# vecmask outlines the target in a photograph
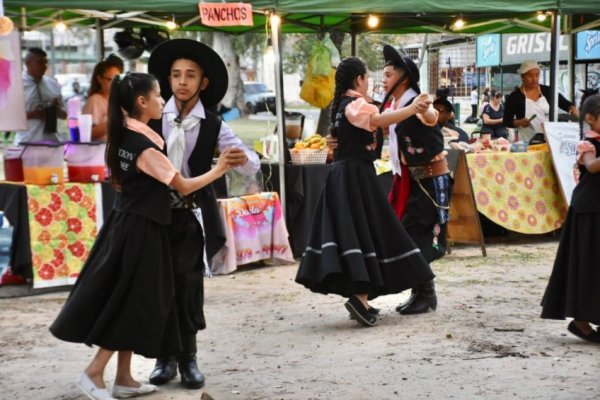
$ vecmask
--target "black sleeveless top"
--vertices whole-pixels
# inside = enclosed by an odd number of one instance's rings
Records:
[[[422,123],[415,114],[397,124],[395,131],[397,135],[399,148],[405,159],[408,166],[417,166],[427,164],[437,155],[443,151],[444,147],[443,134],[438,126],[428,126]],[[411,104],[414,98],[406,104]]]
[[[125,131],[118,149],[118,158],[120,163],[121,177],[121,191],[117,193],[114,207],[116,211],[140,215],[150,219],[162,225],[169,224],[171,220],[170,200],[168,186],[136,168],[137,157],[146,149],[153,148],[164,153],[155,144],[142,134],[123,128]]]
[[[377,157],[376,147],[377,148],[376,132],[372,132],[356,127],[349,122],[345,115],[345,108],[353,101],[357,99],[355,97],[343,96],[340,102],[333,125],[333,136],[337,137],[338,146],[334,153],[334,159],[337,161],[347,159],[356,159],[368,161],[374,161]]]
[[[571,202],[571,207],[578,213],[600,213],[600,173],[590,173],[584,165],[578,165],[580,173],[580,179],[573,192]],[[600,154],[600,141],[587,138],[586,140],[592,143],[596,150],[596,155]]]

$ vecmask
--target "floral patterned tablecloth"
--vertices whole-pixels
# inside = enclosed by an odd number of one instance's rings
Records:
[[[240,265],[262,260],[267,260],[283,264],[291,264],[295,262],[289,242],[288,232],[282,212],[278,194],[274,192],[265,192],[257,194],[218,200],[226,236],[226,243],[220,252],[212,259],[211,272],[215,274],[225,274],[233,272]]]
[[[28,210],[33,273],[33,288],[40,288],[73,284],[76,280],[94,242],[97,231],[96,214],[97,196],[97,184],[86,184],[68,183],[63,185],[49,185],[45,186],[27,185]]]
[[[468,154],[467,159],[473,190],[478,211],[494,222],[510,230],[526,234],[540,234],[552,231],[561,227],[566,216],[567,206],[562,196],[558,181],[554,172],[549,151],[533,151],[522,153],[501,152]]]

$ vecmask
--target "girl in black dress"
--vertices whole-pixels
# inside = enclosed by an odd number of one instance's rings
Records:
[[[580,179],[572,194],[571,202],[563,229],[552,273],[542,301],[542,318],[557,319],[574,318],[567,327],[571,333],[585,340],[600,344],[600,332],[598,326],[600,322],[600,269],[597,246],[600,241],[600,95],[594,95],[584,101],[580,112],[582,124],[584,120],[592,129],[584,134],[584,140],[577,145]],[[596,325],[595,329],[591,324]]]
[[[132,73],[121,79],[118,75],[113,81],[109,100],[108,135],[106,159],[117,194],[113,211],[104,224],[76,283],[59,315],[49,330],[60,340],[100,346],[95,357],[79,377],[78,385],[92,399],[112,399],[116,397],[131,397],[156,391],[156,387],[134,381],[130,369],[132,352],[151,358],[157,358],[162,346],[171,346],[174,354],[180,351],[177,315],[175,311],[173,275],[169,242],[166,227],[171,220],[169,185],[185,195],[197,190],[223,175],[229,168],[225,160],[227,149],[223,152],[215,168],[201,176],[185,180],[173,167],[165,154],[164,140],[146,124],[149,120],[161,118],[163,102],[157,80],[150,74]],[[104,383],[104,370],[114,351],[119,351],[116,377],[111,396]]]
[[[347,57],[337,66],[335,95],[332,106],[332,135],[338,139],[332,167],[324,186],[314,215],[307,245],[297,273],[296,281],[313,291],[324,294],[334,293],[350,299],[344,304],[353,317],[362,325],[373,326],[376,322],[375,313],[366,300],[382,295],[393,294],[432,280],[434,275],[417,247],[407,234],[378,183],[373,162],[377,154],[376,128],[388,126],[411,116],[418,112],[428,112],[431,103],[427,94],[421,95],[411,105],[395,111],[379,114],[377,107],[367,102],[368,74],[364,62],[354,57]]]

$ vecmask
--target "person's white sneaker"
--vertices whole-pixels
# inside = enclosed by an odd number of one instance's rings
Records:
[[[84,393],[86,395],[93,400],[116,400],[110,393],[107,388],[98,388],[90,379],[85,372],[81,372],[79,376],[77,382],[78,385]]]
[[[139,396],[151,393],[157,391],[157,386],[149,384],[142,384],[138,387],[132,387],[116,385],[113,385],[112,396],[116,398],[126,398]]]

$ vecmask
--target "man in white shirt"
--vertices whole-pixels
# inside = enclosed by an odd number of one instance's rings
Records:
[[[217,53],[209,47],[197,41],[186,39],[175,39],[161,43],[152,53],[148,65],[149,72],[155,75],[160,83],[162,96],[168,100],[163,110],[163,118],[154,129],[162,134],[167,144],[168,158],[176,169],[180,170],[184,177],[198,176],[210,169],[215,150],[233,149],[228,153],[228,164],[236,167],[237,171],[245,175],[255,174],[261,166],[256,153],[246,148],[242,142],[218,116],[209,111],[210,107],[216,106],[226,93],[228,84],[227,68]],[[165,384],[176,376],[178,363],[182,383],[186,388],[197,389],[204,386],[204,375],[198,370],[196,358],[196,332],[206,327],[203,309],[203,275],[206,263],[223,245],[222,225],[212,187],[208,186],[185,198],[172,191],[172,221],[168,228],[172,251],[177,309],[182,350],[181,354],[162,354],[150,376],[150,382],[159,385]],[[194,208],[201,208],[204,233],[195,215]],[[204,258],[204,247],[206,243],[206,258]]]
[[[25,60],[26,69],[23,73],[23,79],[25,103],[27,122],[27,130],[17,132],[15,138],[15,145],[22,142],[45,141],[59,142],[60,138],[57,132],[57,118],[66,119],[67,115],[61,96],[60,87],[57,81],[45,75],[48,62],[46,52],[39,48],[29,48]]]
[[[472,112],[472,114],[464,121],[467,123],[476,123],[477,121],[477,115],[479,100],[479,95],[477,90],[477,86],[474,86],[471,92],[470,97],[470,101]]]

